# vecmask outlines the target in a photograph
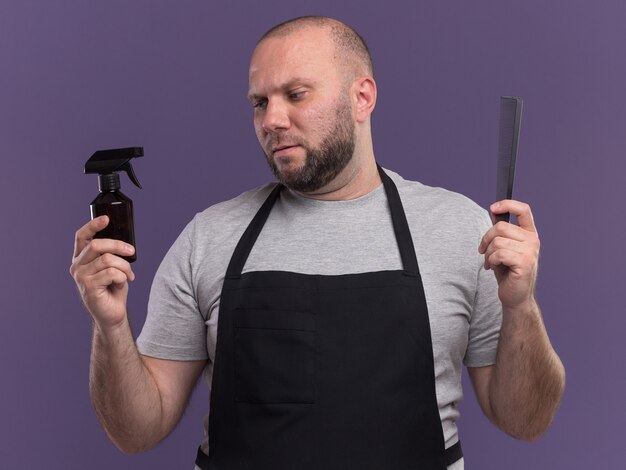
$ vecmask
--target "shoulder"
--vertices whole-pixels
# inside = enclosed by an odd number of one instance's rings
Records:
[[[183,231],[180,237],[186,240],[193,265],[207,257],[221,256],[230,249],[231,251],[264,201],[277,183],[269,183],[249,190],[231,199],[217,203],[196,214]]]
[[[234,233],[240,231],[242,232],[277,183],[269,183],[249,190],[231,199],[217,203],[196,214],[186,225],[179,235],[172,248],[176,248],[189,252],[195,251],[199,242],[204,246],[218,245]]]
[[[397,186],[404,208],[408,218],[417,218],[431,220],[443,226],[456,226],[474,230],[483,233],[491,224],[488,212],[471,199],[459,193],[439,187],[429,186],[419,182],[405,179],[394,171],[385,170]]]
[[[252,217],[254,215],[276,185],[276,183],[268,183],[249,190],[231,199],[217,203],[196,214],[194,219],[196,224],[201,225],[217,223],[222,224],[233,222],[238,222],[245,223],[246,216]]]

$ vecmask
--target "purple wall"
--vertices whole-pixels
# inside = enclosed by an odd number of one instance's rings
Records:
[[[68,272],[74,233],[88,218],[88,204],[97,192],[96,177],[81,175],[84,162],[96,149],[142,145],[147,155],[134,166],[145,189],[138,191],[126,180],[123,190],[135,201],[139,260],[129,302],[131,319],[137,333],[143,324],[150,284],[160,260],[183,226],[199,210],[271,178],[253,133],[250,107],[246,100],[248,61],[255,39],[274,23],[303,14],[327,14],[351,23],[369,41],[377,69],[379,100],[373,120],[376,155],[382,164],[410,178],[462,192],[486,207],[492,201],[495,173],[499,95],[518,94],[525,99],[516,196],[532,204],[543,244],[538,294],[550,335],[568,370],[567,391],[552,428],[541,441],[531,444],[515,441],[493,428],[480,413],[469,386],[462,406],[461,433],[469,469],[623,468],[626,377],[623,366],[625,253],[624,232],[626,117],[622,88],[626,82],[624,2],[520,1],[398,2],[397,8],[376,0],[345,2],[318,0],[314,10],[304,1],[215,2],[3,0],[0,6],[0,154],[2,161],[2,259],[0,353],[2,368],[0,450],[1,468],[104,469],[190,468],[202,433],[201,418],[207,407],[206,387],[200,386],[182,423],[170,438],[149,453],[123,457],[105,437],[90,406],[87,387],[91,321],[82,308]]]

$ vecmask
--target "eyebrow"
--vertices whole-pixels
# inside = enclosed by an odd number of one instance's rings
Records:
[[[280,90],[285,91],[290,89],[296,86],[312,86],[314,82],[310,79],[298,78],[300,77],[290,80],[279,87]],[[254,93],[248,93],[247,97],[249,101],[253,102],[266,96]]]

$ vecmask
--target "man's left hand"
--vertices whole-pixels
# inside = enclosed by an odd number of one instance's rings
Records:
[[[538,235],[529,205],[515,200],[502,200],[491,205],[490,209],[493,215],[502,214],[508,212],[516,216],[518,225],[501,221],[492,226],[483,237],[478,248],[479,253],[484,254],[485,260],[484,265],[485,269],[493,269],[499,285],[499,297],[504,308],[508,310],[522,308],[526,308],[535,302],[534,296],[540,244]]]

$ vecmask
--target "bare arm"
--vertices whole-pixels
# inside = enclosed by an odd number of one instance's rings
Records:
[[[491,206],[494,213],[511,212],[518,217],[519,226],[500,222],[490,229],[485,235],[478,251],[485,254],[485,268],[494,269],[499,285],[499,296],[503,306],[503,318],[495,366],[468,369],[482,409],[492,422],[512,436],[526,440],[534,440],[540,437],[548,428],[556,411],[565,387],[565,370],[548,337],[539,308],[534,296],[539,252],[539,241],[530,209],[527,205],[516,201],[501,201],[498,206]]]
[[[74,256],[70,272],[75,280],[82,299],[93,320],[93,336],[90,373],[90,393],[97,415],[110,438],[123,451],[129,453],[141,451],[152,447],[169,434],[181,417],[193,388],[205,365],[205,361],[169,361],[141,356],[137,351],[127,318],[126,305],[129,281],[134,279],[130,264],[118,255],[129,255],[133,248],[118,240],[102,239],[93,239],[94,234],[106,226],[107,218],[101,217],[90,222],[76,232]]]
[[[194,387],[207,361],[176,361],[159,359],[141,355],[137,351],[128,323],[126,322],[115,329],[103,331],[95,323],[90,368],[90,394],[97,415],[103,427],[112,441],[125,453],[134,453],[150,449],[167,436],[173,430],[183,414]]]
[[[492,366],[468,369],[473,384],[482,409],[492,422],[513,437],[526,440],[534,440],[540,437],[549,427],[560,401],[565,386],[565,372],[560,360],[550,344],[538,307],[523,313],[510,312],[504,315],[497,355],[496,364]]]

